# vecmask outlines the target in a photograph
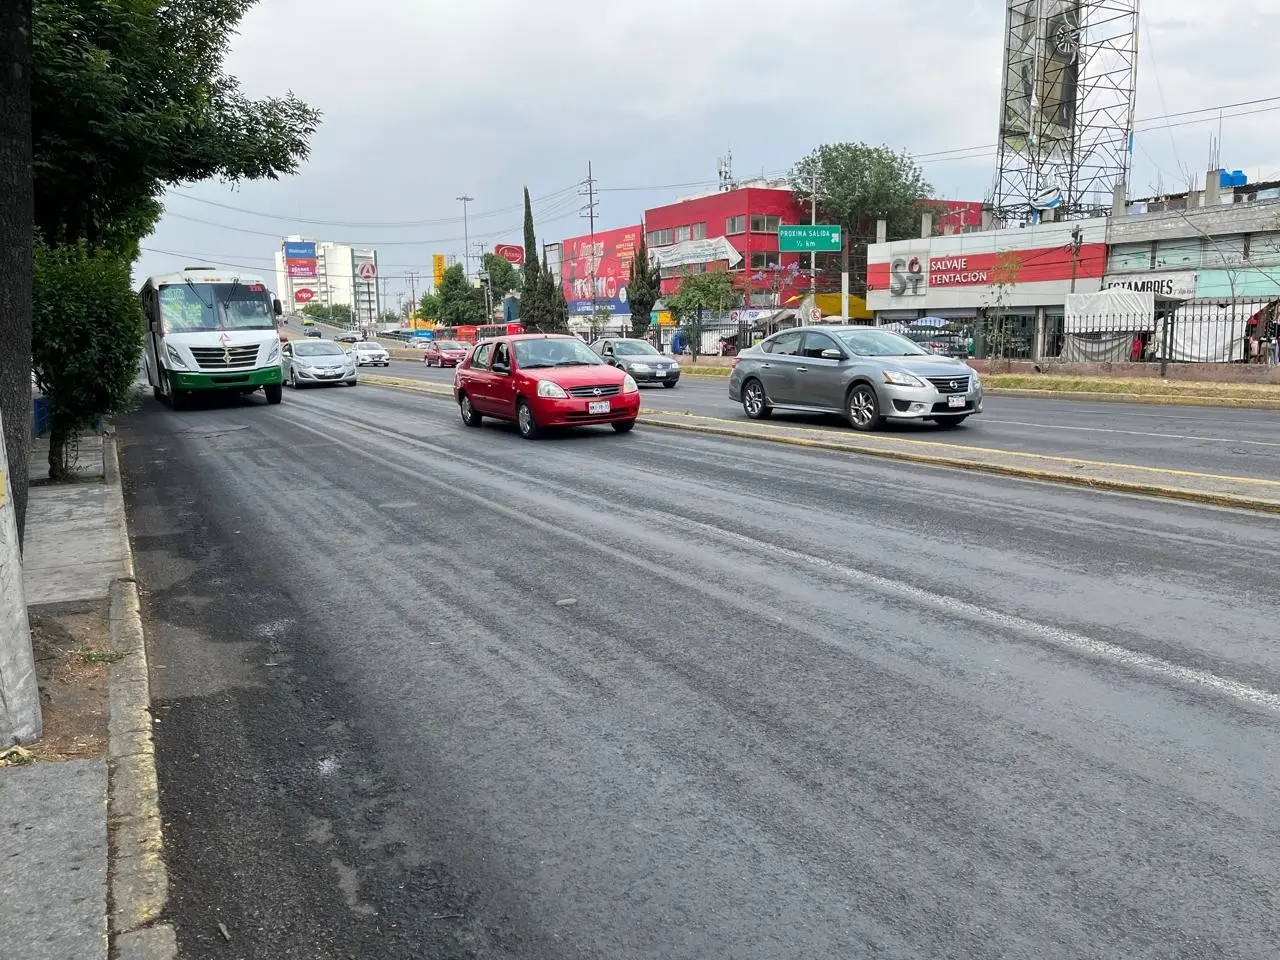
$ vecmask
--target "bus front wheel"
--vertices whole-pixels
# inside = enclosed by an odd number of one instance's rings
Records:
[[[283,395],[283,386],[280,384],[270,384],[263,387],[264,393],[268,404],[273,405],[281,403]]]

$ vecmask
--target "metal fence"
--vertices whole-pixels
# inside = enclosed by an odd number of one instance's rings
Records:
[[[1238,300],[1192,300],[1157,303],[1154,311],[1145,314],[1051,315],[1046,319],[1043,356],[1068,362],[1253,363],[1276,363],[1280,324],[1280,300],[1268,301]]]

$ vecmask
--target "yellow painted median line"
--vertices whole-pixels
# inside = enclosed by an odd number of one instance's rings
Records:
[[[1075,474],[924,454],[901,449],[862,447],[849,444],[777,434],[763,434],[737,429],[655,420],[643,415],[638,422],[653,426],[712,435],[753,440],[846,453],[854,453],[926,465],[954,468],[1108,491],[1153,496],[1190,502],[1280,514],[1280,499],[1272,500],[1126,481],[1083,476]],[[1008,456],[1023,456],[1022,454],[1000,451]],[[1117,464],[1118,468],[1127,469],[1127,465]],[[1224,478],[1234,480],[1247,478]]]
[[[1246,483],[1274,487],[1280,494],[1280,481],[1229,475],[1219,475],[1173,469],[1041,454],[997,448],[988,448],[958,444],[941,444],[935,441],[916,440],[882,435],[845,435],[801,426],[793,428],[821,435],[846,439],[844,447],[864,452],[860,444],[869,441],[891,445],[897,444],[905,446],[943,448],[948,451],[954,450],[997,456],[1015,456],[1048,462],[1155,473],[1191,478]],[[657,414],[728,424],[740,430],[737,421],[684,412],[652,411]],[[743,434],[754,437],[758,435],[744,429]],[[761,429],[768,430],[769,426],[762,425]]]

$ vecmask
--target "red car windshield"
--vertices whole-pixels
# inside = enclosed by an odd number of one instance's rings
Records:
[[[441,341],[436,344],[440,351],[460,351],[466,349],[465,345],[455,341]]]
[[[605,362],[577,338],[551,338],[547,339],[517,340],[513,344],[517,363],[520,369],[529,369],[587,365],[600,365]]]

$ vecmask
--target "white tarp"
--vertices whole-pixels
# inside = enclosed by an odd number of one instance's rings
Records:
[[[22,571],[11,485],[8,476],[3,430],[0,428],[0,750],[16,742],[27,743],[39,738],[42,726],[38,692],[23,585]]]
[[[1208,362],[1223,363],[1241,360],[1244,356],[1244,340],[1247,322],[1251,313],[1244,306],[1233,314],[1229,306],[1213,314],[1184,316],[1177,312],[1170,319],[1168,360],[1180,362]],[[1155,354],[1159,359],[1163,351],[1161,335],[1157,334]]]
[[[684,241],[668,246],[650,249],[649,254],[661,269],[672,269],[682,266],[719,261],[727,261],[730,267],[736,266],[743,259],[741,254],[724,236],[710,239]]]
[[[1102,292],[1069,294],[1065,296],[1064,319],[1064,333],[1098,333],[1151,332],[1156,329],[1155,312],[1155,296],[1153,292],[1113,288]]]
[[[1059,359],[1066,362],[1099,363],[1117,363],[1129,361],[1132,357],[1133,335],[1125,334],[1119,336],[1089,337],[1081,335],[1069,334],[1064,337]]]

